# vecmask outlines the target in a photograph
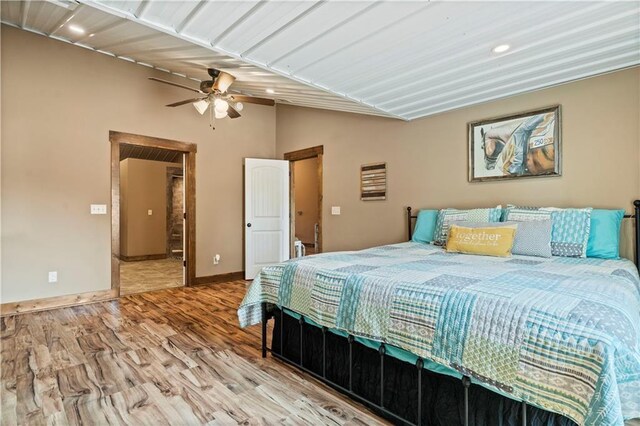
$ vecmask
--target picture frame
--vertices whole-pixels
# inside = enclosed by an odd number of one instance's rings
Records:
[[[360,170],[360,181],[361,201],[379,201],[386,200],[387,192],[387,166],[386,162],[381,162],[375,163],[361,165]]]
[[[480,120],[468,123],[468,182],[484,182],[538,177],[561,176],[562,149],[561,138],[561,111],[560,104],[521,113]]]

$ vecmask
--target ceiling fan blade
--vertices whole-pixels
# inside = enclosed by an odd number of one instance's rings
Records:
[[[230,105],[229,106],[227,112],[229,117],[232,119],[238,118],[241,117],[240,113],[234,108]]]
[[[198,93],[203,93],[199,90],[188,86],[157,78],[153,77],[149,77],[148,79],[154,81],[166,84],[185,89]]]
[[[166,105],[168,107],[175,107],[179,106],[196,102],[208,98],[204,97],[206,98],[197,98],[189,99],[181,101]]]
[[[234,76],[223,71],[220,72],[214,83],[213,88],[214,90],[218,90],[223,93],[226,92],[230,85],[234,82],[236,78]]]
[[[261,98],[243,95],[232,94],[231,97],[232,100],[238,102],[252,103],[257,104],[269,106],[275,106],[275,101],[271,99]]]

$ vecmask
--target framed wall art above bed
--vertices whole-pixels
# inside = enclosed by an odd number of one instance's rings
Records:
[[[561,176],[561,124],[560,105],[517,114],[472,122],[468,124],[469,140],[469,182],[476,182],[545,176]]]

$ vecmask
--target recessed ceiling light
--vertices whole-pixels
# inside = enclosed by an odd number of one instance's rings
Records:
[[[271,94],[275,94],[275,90],[273,89],[269,89],[271,88],[267,89],[266,88],[266,93]]]
[[[77,25],[73,24],[72,24],[68,26],[68,29],[73,32],[79,34],[84,34],[85,32],[85,30],[81,27]]]
[[[508,44],[502,44],[493,48],[492,51],[495,53],[503,53],[509,50],[510,49],[510,45]]]

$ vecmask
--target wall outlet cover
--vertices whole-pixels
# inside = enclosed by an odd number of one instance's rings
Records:
[[[107,205],[105,204],[91,204],[90,207],[90,213],[93,215],[106,215],[107,213]]]
[[[339,206],[332,206],[331,209],[331,214],[334,215],[340,215],[341,213],[341,207]]]
[[[152,216],[153,212],[152,209],[148,209],[148,216]]]
[[[56,283],[58,280],[57,271],[51,271],[49,272],[48,273],[48,282],[51,283]]]

